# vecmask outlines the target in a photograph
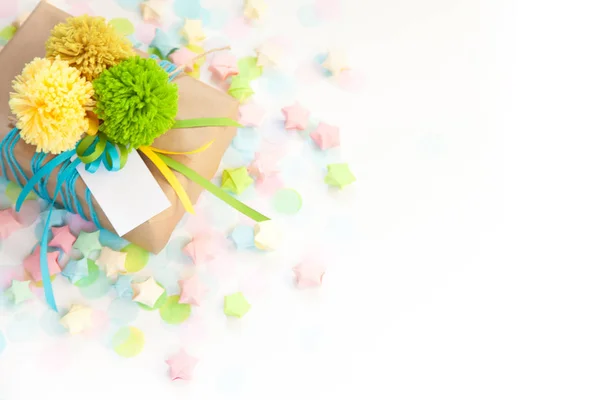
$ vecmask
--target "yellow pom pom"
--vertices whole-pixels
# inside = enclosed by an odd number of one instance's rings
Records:
[[[87,80],[91,81],[97,77],[105,70],[134,55],[134,51],[130,42],[116,32],[113,26],[107,23],[103,17],[93,17],[84,15],[82,16],[69,18],[66,23],[59,24],[54,27],[46,44],[46,54],[49,59],[59,56],[73,67],[77,68]]]
[[[69,66],[67,62],[59,59],[53,60],[36,58],[31,63],[27,64],[22,72],[13,82],[13,92],[10,96],[9,104],[12,111],[17,117],[17,128],[21,130],[20,134],[24,141],[37,147],[36,151],[57,154],[74,148],[84,132],[88,130],[90,124],[86,112],[92,110],[95,103],[93,99],[93,87],[91,83],[82,78],[78,70]]]

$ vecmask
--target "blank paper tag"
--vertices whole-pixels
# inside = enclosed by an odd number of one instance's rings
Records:
[[[153,176],[137,152],[133,151],[129,155],[125,168],[117,172],[110,172],[102,165],[95,173],[91,174],[85,170],[85,165],[81,164],[77,167],[78,172],[119,236],[123,236],[143,223],[149,220],[171,206],[170,202]]]

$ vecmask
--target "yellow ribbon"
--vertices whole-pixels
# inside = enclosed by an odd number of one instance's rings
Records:
[[[213,140],[209,142],[203,146],[197,149],[191,151],[185,152],[177,152],[159,149],[149,146],[145,147],[151,150],[156,153],[162,154],[177,155],[189,155],[196,154],[202,152],[206,150],[213,144],[215,140],[213,138]]]

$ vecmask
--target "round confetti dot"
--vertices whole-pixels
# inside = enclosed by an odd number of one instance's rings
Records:
[[[134,33],[134,27],[132,23],[128,19],[124,18],[117,18],[113,19],[109,22],[115,29],[118,33],[124,36],[130,35]]]
[[[128,242],[124,239],[109,231],[102,229],[100,232],[99,240],[102,245],[110,248],[117,251],[121,251],[124,247],[128,245]]]
[[[119,355],[126,358],[134,357],[142,351],[145,343],[144,335],[142,331],[134,327],[123,327],[112,337],[112,346],[115,352]]]
[[[207,25],[208,20],[204,20],[207,16],[207,12],[200,6],[200,1],[196,0],[175,0],[173,6],[173,10],[176,16],[181,18],[196,19],[203,19],[203,24]]]
[[[107,294],[112,286],[112,283],[108,277],[103,273],[99,273],[98,277],[91,285],[84,287],[80,288],[81,293],[88,299],[97,299],[102,297]]]
[[[302,206],[302,199],[299,193],[293,189],[280,189],[275,195],[273,199],[274,206],[277,211],[281,213],[288,214],[294,214],[298,212]]]
[[[254,241],[254,227],[246,225],[241,225],[234,228],[231,234],[231,238],[235,244],[237,249],[250,249],[255,248]]]
[[[180,296],[175,295],[169,297],[164,305],[160,309],[160,313],[161,317],[166,323],[171,324],[180,324],[189,318],[191,313],[191,306],[188,304],[179,304]]]
[[[139,308],[136,303],[128,299],[118,298],[112,301],[108,309],[108,316],[113,323],[120,325],[125,325],[132,322],[136,319],[139,312]]]
[[[7,185],[6,190],[6,196],[10,199],[12,203],[16,203],[17,200],[22,190],[20,186],[13,182],[9,182]],[[26,200],[33,200],[37,199],[37,197],[33,191],[26,196]]]
[[[88,267],[88,276],[81,279],[76,282],[75,286],[82,288],[92,285],[98,278],[100,272],[98,267],[93,260],[87,259]]]
[[[3,352],[6,346],[6,341],[2,332],[0,330],[0,355]]]
[[[138,272],[144,268],[148,262],[149,258],[149,252],[133,244],[126,245],[121,251],[127,253],[125,265],[125,269],[130,273]]]
[[[137,303],[139,307],[143,309],[148,311],[152,311],[158,309],[159,309],[167,302],[168,294],[167,296],[167,291],[165,290],[162,295],[158,298],[154,306],[155,307],[149,307],[146,305],[141,303]],[[157,282],[158,286],[162,287],[164,289],[163,285]]]
[[[125,9],[132,11],[134,11],[138,10],[140,5],[143,1],[144,0],[116,0],[119,6],[120,6]]]

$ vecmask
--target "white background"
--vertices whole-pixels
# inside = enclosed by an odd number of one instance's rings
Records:
[[[322,89],[304,93],[302,98],[311,107],[344,127],[344,152],[359,180],[352,192],[358,243],[337,254],[337,267],[329,273],[320,296],[308,298],[290,314],[286,297],[266,301],[248,324],[225,331],[223,338],[205,345],[202,364],[196,371],[200,382],[187,385],[169,382],[150,350],[127,363],[93,343],[77,342],[77,357],[68,369],[55,375],[34,365],[37,346],[22,346],[0,358],[0,392],[7,400],[39,398],[47,386],[56,399],[160,398],[319,399],[357,398],[382,399],[595,399],[599,397],[600,352],[598,246],[600,222],[598,180],[600,81],[598,6],[592,1],[479,0],[359,1],[349,1],[343,23],[331,24],[307,33],[297,30],[306,43],[343,44],[355,67],[367,73],[367,88],[357,96]],[[325,338],[309,352],[284,333],[296,321],[316,321]],[[246,365],[244,388],[229,393],[218,388],[211,371],[229,363]],[[298,1],[269,1],[281,14],[281,25],[294,19]]]

